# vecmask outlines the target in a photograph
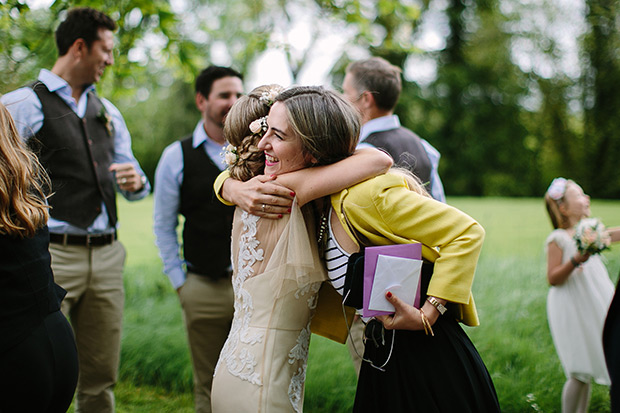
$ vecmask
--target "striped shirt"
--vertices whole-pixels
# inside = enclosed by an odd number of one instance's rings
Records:
[[[328,232],[327,243],[325,253],[325,261],[329,280],[335,289],[342,295],[343,291],[348,261],[350,254],[346,253],[337,242],[333,234],[332,227],[331,211],[330,210],[328,222]]]

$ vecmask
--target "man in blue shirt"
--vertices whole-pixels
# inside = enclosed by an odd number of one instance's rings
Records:
[[[433,198],[445,203],[444,191],[438,172],[440,154],[432,145],[409,130],[401,126],[398,116],[393,113],[402,89],[401,70],[384,59],[377,57],[367,59],[354,62],[347,67],[342,87],[344,95],[360,110],[363,120],[359,147],[370,145],[384,150],[392,156],[396,166],[404,167],[420,178]]]
[[[77,343],[80,368],[76,404],[76,412],[114,412],[113,386],[117,382],[124,297],[122,274],[126,251],[117,239],[116,189],[128,200],[142,199],[150,192],[150,186],[131,150],[131,139],[123,118],[117,108],[108,101],[97,96],[94,85],[102,76],[106,67],[114,63],[113,55],[115,22],[105,14],[90,8],[72,9],[56,31],[56,39],[59,55],[51,71],[42,69],[36,82],[3,96],[2,101],[10,111],[23,138],[36,152],[41,162],[50,173],[53,194],[50,198],[50,250],[55,281],[68,292],[61,306],[63,313],[70,317]]]
[[[233,208],[224,205],[218,201],[213,193],[213,182],[226,165],[222,155],[225,142],[223,131],[224,117],[243,92],[241,74],[227,67],[211,66],[201,72],[195,81],[196,105],[201,114],[201,118],[191,135],[173,143],[164,150],[156,170],[154,198],[154,231],[161,258],[164,264],[164,271],[177,291],[183,310],[193,364],[195,404],[196,413],[211,412],[211,384],[215,366],[221,349],[228,335],[233,315],[233,294],[231,280],[230,249]],[[182,259],[177,234],[180,214],[184,217]]]

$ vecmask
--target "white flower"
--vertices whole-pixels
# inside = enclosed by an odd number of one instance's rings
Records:
[[[560,177],[554,179],[550,185],[547,191],[549,195],[553,200],[557,201],[561,200],[564,196],[568,181],[564,178]]]
[[[250,123],[249,127],[250,131],[254,134],[256,134],[260,132],[262,128],[261,121],[260,119],[257,119]]]
[[[273,105],[274,102],[279,93],[279,90],[273,88],[267,91],[263,92],[262,93],[260,98],[259,98],[261,102],[269,106]]]
[[[235,164],[237,162],[238,158],[236,147],[230,144],[225,148],[224,159],[227,165],[231,166]]]
[[[254,134],[258,134],[262,132],[264,132],[268,129],[267,122],[267,118],[266,116],[255,120],[254,121],[250,123],[249,127],[250,131]]]

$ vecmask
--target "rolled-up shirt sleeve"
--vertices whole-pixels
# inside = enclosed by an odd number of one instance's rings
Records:
[[[183,266],[183,262],[180,256],[180,246],[177,231],[179,222],[178,218],[180,203],[180,189],[183,177],[183,162],[181,146],[179,142],[175,142],[164,150],[156,170],[154,196],[154,226],[155,242],[158,248],[160,257],[164,264],[164,271],[174,288],[178,289],[184,283],[186,276]]]

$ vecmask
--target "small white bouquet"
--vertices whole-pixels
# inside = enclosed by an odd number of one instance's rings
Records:
[[[576,225],[574,239],[576,242],[578,250],[581,254],[597,254],[609,248],[611,241],[610,237],[603,224],[598,218],[584,218]]]

